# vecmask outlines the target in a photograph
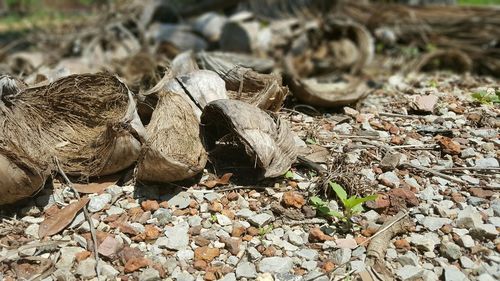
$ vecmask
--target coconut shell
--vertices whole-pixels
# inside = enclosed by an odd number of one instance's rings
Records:
[[[232,99],[240,100],[256,106],[262,109],[276,111],[280,109],[282,104],[288,93],[288,89],[282,86],[281,76],[277,74],[262,74],[245,67],[241,67],[232,60],[225,59],[224,57],[202,52],[196,55],[199,66],[203,69],[211,70],[217,73],[226,83],[226,88],[228,91],[228,96]]]
[[[201,117],[201,135],[206,149],[209,153],[210,160],[215,166],[217,173],[221,175],[229,172],[234,174],[237,179],[254,181],[284,175],[296,160],[297,153],[293,135],[287,123],[280,119],[273,113],[265,112],[257,107],[241,101],[233,100],[216,100],[206,106]]]
[[[155,109],[152,114],[150,122],[147,127],[145,143],[141,152],[141,156],[137,166],[137,172],[136,177],[138,181],[147,182],[171,182],[183,180],[192,177],[201,172],[204,168],[207,160],[207,156],[199,137],[199,123],[191,107],[185,99],[177,94],[163,90],[158,93],[158,102]]]
[[[473,64],[471,58],[464,52],[456,49],[454,50],[437,50],[424,55],[418,59],[416,63],[412,64],[408,71],[409,72],[413,72],[439,70],[451,70],[460,73],[471,72]]]
[[[168,81],[165,86],[165,89],[180,95],[190,104],[197,118],[199,119],[203,109],[209,102],[220,99],[228,99],[226,92],[225,83],[215,72],[207,70],[197,70],[188,74],[182,75]]]
[[[1,125],[4,133],[1,137],[2,149],[20,157],[28,156],[39,161],[49,161],[54,157],[58,158],[67,174],[77,176],[100,176],[115,173],[133,164],[139,156],[141,146],[140,139],[145,134],[145,130],[139,120],[132,95],[126,86],[117,78],[110,74],[96,74],[74,75],[63,78],[45,86],[26,89],[10,100],[9,104],[2,107]]]

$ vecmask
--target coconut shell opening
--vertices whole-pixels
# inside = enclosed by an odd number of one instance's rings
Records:
[[[293,136],[287,124],[271,113],[267,113],[254,106],[241,101],[233,100],[217,100],[206,106],[201,118],[201,133],[205,147],[218,175],[230,172],[234,174],[235,180],[242,182],[254,182],[264,179],[283,175],[295,160],[297,153]]]

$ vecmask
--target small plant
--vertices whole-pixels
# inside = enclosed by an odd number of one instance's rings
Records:
[[[286,172],[284,176],[284,178],[291,180],[293,180],[295,177],[295,173],[292,171],[290,170]]]
[[[267,225],[269,226],[261,227],[259,228],[258,231],[259,236],[262,238],[267,234],[271,232],[273,230],[273,226],[271,225]]]
[[[214,214],[213,213],[209,219],[211,223],[215,223],[219,220],[217,220],[217,216]]]
[[[364,210],[362,206],[364,202],[375,200],[377,197],[377,195],[372,195],[364,197],[358,197],[355,195],[348,197],[347,193],[343,187],[336,183],[330,182],[329,184],[338,197],[341,201],[343,205],[344,209],[343,213],[330,209],[327,205],[327,203],[320,198],[315,196],[310,199],[311,203],[320,214],[327,217],[336,217],[349,224],[353,216],[359,214]]]
[[[482,104],[491,104],[500,103],[500,91],[481,91],[474,93],[471,95],[474,100]]]

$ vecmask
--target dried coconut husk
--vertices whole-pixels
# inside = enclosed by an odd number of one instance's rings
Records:
[[[472,68],[472,61],[466,53],[459,50],[437,50],[432,52],[431,52],[424,55],[415,63],[408,69],[408,72],[412,71],[417,72],[425,71],[442,70],[450,70],[459,73],[471,72]]]
[[[226,83],[226,88],[231,99],[240,100],[256,106],[262,109],[276,111],[280,109],[282,104],[288,93],[288,89],[282,85],[282,80],[280,74],[261,74],[248,68],[236,64],[235,60],[230,60],[216,54],[203,52],[197,54],[197,59],[199,66],[203,69],[211,70],[217,73]]]
[[[28,156],[36,161],[49,161],[56,156],[61,162],[66,173],[75,176],[99,176],[111,174],[120,171],[133,164],[139,156],[141,144],[139,140],[144,134],[144,128],[140,122],[135,109],[135,103],[131,93],[125,85],[116,77],[108,74],[96,74],[74,75],[60,79],[48,85],[26,89],[3,104],[0,119],[3,133],[0,137],[3,150],[8,152],[20,158]]]
[[[215,167],[217,174],[222,175],[229,172],[234,174],[236,178],[242,181],[256,181],[266,178],[282,176],[295,161],[297,153],[293,135],[287,123],[277,117],[274,113],[266,112],[254,106],[241,101],[233,100],[217,100],[207,105],[201,117],[201,134],[203,142],[211,160]]]
[[[155,109],[152,114],[150,122],[147,127],[145,143],[141,152],[141,156],[138,162],[136,176],[137,180],[144,182],[174,182],[190,178],[201,172],[204,168],[207,160],[207,156],[200,139],[199,127],[199,123],[190,105],[179,95],[162,89],[157,95],[159,99]]]
[[[225,83],[215,72],[208,70],[197,70],[190,73],[173,78],[168,81],[165,86],[165,90],[173,92],[183,97],[191,106],[197,118],[199,119],[203,109],[209,102],[220,99],[228,99],[226,92]]]
[[[293,65],[291,56],[285,59],[285,64],[287,68],[288,75],[286,82],[290,90],[297,99],[307,104],[320,107],[337,107],[354,103],[368,94],[369,90],[365,82],[359,78],[348,74],[324,76],[320,77],[302,78],[297,75]]]
[[[27,88],[27,86],[25,82],[12,76],[8,75],[0,75],[0,102],[5,97],[14,96],[18,94],[26,88]]]

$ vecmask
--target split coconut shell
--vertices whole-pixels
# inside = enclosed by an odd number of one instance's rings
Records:
[[[257,181],[262,179],[281,176],[287,172],[296,159],[297,153],[293,135],[287,123],[280,119],[273,113],[265,112],[257,107],[241,101],[233,100],[217,100],[207,105],[201,117],[201,134],[205,147],[218,174],[233,173],[234,177],[242,181]]]
[[[137,167],[136,177],[138,181],[147,182],[174,182],[190,178],[201,172],[204,168],[207,160],[207,155],[200,140],[199,123],[189,103],[181,96],[175,93],[163,89],[157,94],[158,101],[155,109],[152,114],[150,122],[147,127],[146,134],[146,138]]]
[[[52,159],[56,156],[60,161],[65,172],[69,175],[87,177],[109,175],[127,168],[135,162],[140,154],[141,144],[140,140],[145,134],[145,130],[138,118],[132,94],[125,85],[117,77],[107,74],[96,74],[74,75],[63,78],[45,86],[27,88],[14,96],[3,97],[0,106],[0,125],[3,132],[0,136],[0,153],[3,164],[2,174],[11,174],[19,178],[2,179],[0,194],[13,194],[8,190],[16,190],[21,183],[32,182],[21,192],[7,198],[3,195],[0,204],[12,202],[31,195],[45,179],[48,171],[54,170]]]
[[[197,55],[197,62],[201,68],[214,71],[226,82],[226,88],[231,99],[240,100],[256,106],[265,110],[278,111],[282,104],[288,93],[288,89],[282,85],[281,75],[277,74],[261,74],[249,68],[243,67],[236,63],[236,60],[232,60],[227,59],[227,54],[223,56],[216,54],[202,52]]]

